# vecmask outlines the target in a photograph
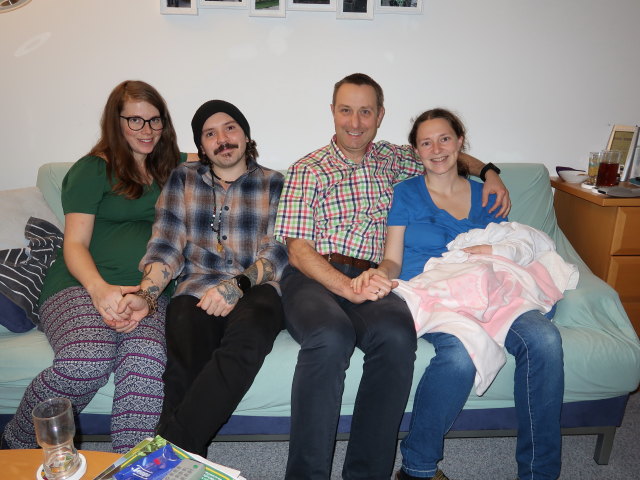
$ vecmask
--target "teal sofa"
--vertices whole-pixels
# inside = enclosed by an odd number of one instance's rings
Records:
[[[616,429],[621,423],[628,394],[636,389],[640,380],[640,343],[614,290],[592,274],[576,253],[556,223],[548,171],[543,164],[500,164],[503,180],[509,189],[513,203],[510,219],[542,229],[555,240],[558,252],[565,260],[578,266],[580,273],[579,286],[558,303],[555,319],[563,339],[566,378],[562,419],[563,434],[597,434],[594,459],[599,463],[607,463]],[[218,440],[286,439],[289,428],[291,382],[298,353],[298,344],[283,330],[251,388],[219,435]],[[52,352],[43,334],[36,330],[18,334],[0,330],[0,428],[10,418],[31,378],[52,362]],[[471,395],[448,437],[514,435],[516,426],[513,405],[513,358],[509,355],[507,363],[483,397]],[[60,184],[71,163],[53,163],[40,167],[36,187],[0,192],[0,198],[14,209],[11,225],[15,243],[29,216],[39,216],[62,226],[63,216],[60,201]],[[113,391],[112,379],[98,393],[79,418],[79,431],[86,436],[108,434],[108,419]],[[347,373],[339,429],[340,438],[348,435],[351,414],[362,369],[362,353],[356,349]],[[430,344],[420,339],[414,376],[414,387],[434,353]],[[411,393],[401,431],[407,430],[414,397]],[[6,244],[8,240],[0,235],[0,249],[19,246]]]

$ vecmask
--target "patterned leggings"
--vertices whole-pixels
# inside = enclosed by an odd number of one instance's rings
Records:
[[[106,384],[112,371],[115,376],[115,389],[112,408],[111,425],[112,446],[115,452],[124,453],[144,438],[152,435],[160,415],[163,399],[162,375],[166,364],[165,331],[165,314],[167,301],[163,296],[159,300],[158,310],[153,316],[144,318],[136,329],[129,333],[118,333],[106,325],[94,307],[87,291],[81,287],[70,287],[49,298],[40,308],[41,325],[55,353],[53,365],[40,373],[28,386],[16,413],[6,427],[4,434],[5,439],[12,448],[37,448],[31,412],[35,405],[46,398],[64,396],[71,400],[76,414],[80,413],[92,399],[98,390]]]

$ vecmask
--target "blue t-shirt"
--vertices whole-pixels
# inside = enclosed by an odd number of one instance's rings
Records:
[[[490,195],[487,207],[482,208],[482,184],[472,180],[468,180],[471,188],[471,206],[468,218],[458,220],[446,211],[437,207],[433,201],[427,188],[423,176],[417,176],[399,183],[394,189],[393,201],[388,218],[388,226],[406,226],[404,237],[404,245],[402,269],[399,278],[404,280],[408,280],[423,272],[425,263],[432,257],[439,257],[447,250],[446,245],[458,235],[475,228],[485,228],[489,223],[507,221],[504,217],[496,218],[497,210],[491,213],[487,212],[495,202],[496,198],[494,194]]]

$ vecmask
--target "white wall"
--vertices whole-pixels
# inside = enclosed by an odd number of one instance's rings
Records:
[[[638,59],[639,0],[424,0],[423,15],[378,15],[371,21],[335,20],[335,14],[320,12],[288,12],[286,19],[249,17],[247,11],[200,9],[199,16],[168,16],[159,14],[159,0],[36,0],[22,8],[0,16],[0,135],[1,189],[34,185],[38,166],[48,161],[72,161],[86,153],[97,139],[99,117],[108,93],[121,79],[138,78],[152,83],[166,97],[176,125],[181,149],[194,152],[189,122],[195,110],[205,99],[222,98],[237,104],[248,117],[265,165],[282,169],[304,154],[328,142],[333,129],[329,108],[333,82],[356,70],[371,74],[385,88],[387,115],[377,137],[404,143],[411,117],[432,106],[444,106],[457,110],[467,122],[472,153],[485,161],[543,162],[551,169],[557,165],[585,168],[588,151],[604,147],[612,124],[640,123],[640,63]]]

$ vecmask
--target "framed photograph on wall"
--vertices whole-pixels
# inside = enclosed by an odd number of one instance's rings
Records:
[[[423,0],[375,0],[375,12],[378,13],[405,14],[421,14],[423,7]]]
[[[287,0],[286,9],[289,10],[314,11],[336,11],[336,0]]]
[[[169,14],[198,15],[198,0],[160,0],[160,10],[161,14]]]
[[[248,4],[248,0],[198,0],[200,8],[247,8]]]
[[[250,8],[250,16],[280,17],[285,17],[286,15],[285,4],[286,0],[248,0]]]
[[[341,19],[362,19],[369,20],[373,19],[374,12],[373,11],[373,0],[337,0],[336,18]]]

